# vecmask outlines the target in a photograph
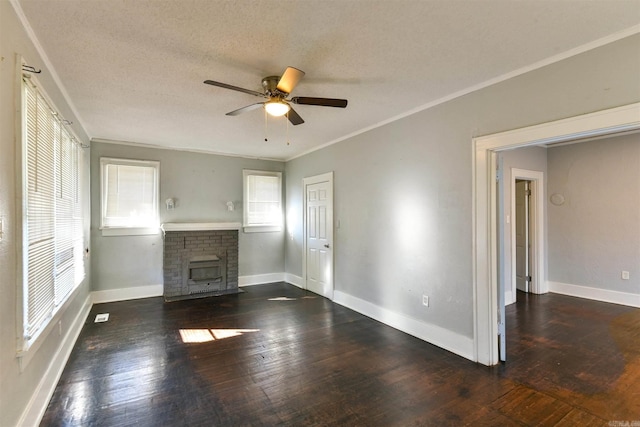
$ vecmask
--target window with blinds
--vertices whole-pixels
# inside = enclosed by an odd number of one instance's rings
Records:
[[[159,225],[158,204],[158,198],[159,162],[153,161],[107,158],[101,158],[101,186],[102,190],[101,225],[103,231],[111,229],[135,229],[143,230],[139,233],[125,231],[119,234],[147,234],[146,229],[150,233],[157,233]]]
[[[281,230],[283,221],[282,206],[282,174],[278,172],[243,170],[244,198],[244,229],[249,232],[254,231],[277,231]]]
[[[57,114],[31,79],[23,77],[23,193],[24,197],[23,216],[23,295],[23,350],[26,350],[48,324],[57,310],[68,298],[73,290],[81,283],[85,275],[83,257],[83,198],[80,189],[80,179],[82,171],[82,147],[65,127]]]

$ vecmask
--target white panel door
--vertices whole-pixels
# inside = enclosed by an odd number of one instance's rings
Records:
[[[530,190],[528,181],[517,181],[515,195],[516,195],[515,206],[516,210],[515,214],[516,246],[516,263],[515,267],[516,271],[516,285],[517,289],[525,292],[529,292],[530,260],[529,248],[530,244],[529,239],[529,198]]]
[[[333,207],[332,182],[328,181],[305,184],[306,228],[306,289],[328,298],[333,299]]]

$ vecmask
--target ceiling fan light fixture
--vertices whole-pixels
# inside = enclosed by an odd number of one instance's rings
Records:
[[[288,113],[290,109],[289,105],[282,101],[276,100],[274,101],[270,101],[264,104],[264,108],[266,109],[267,113],[273,116],[277,117],[282,116]]]

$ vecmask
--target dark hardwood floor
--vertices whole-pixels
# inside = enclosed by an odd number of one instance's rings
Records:
[[[246,288],[243,294],[167,303],[158,298],[94,305],[40,425],[47,426],[190,426],[358,425],[363,426],[457,425],[491,426],[530,425],[599,426],[640,420],[640,309],[556,295],[518,295],[519,303],[508,307],[508,363],[489,368],[471,362],[290,285],[280,283]],[[96,313],[111,313],[107,323],[93,323]]]

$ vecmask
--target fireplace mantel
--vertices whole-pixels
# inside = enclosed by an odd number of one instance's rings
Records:
[[[220,230],[241,230],[242,224],[238,222],[214,223],[192,223],[187,222],[183,223],[162,223],[161,228],[163,232],[180,231],[197,231]]]

